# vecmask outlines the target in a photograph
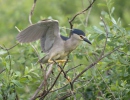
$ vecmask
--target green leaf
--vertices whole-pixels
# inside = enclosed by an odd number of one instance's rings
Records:
[[[29,72],[29,69],[26,65],[25,70],[25,74],[26,76]]]
[[[101,15],[106,16],[104,15],[108,15],[108,13],[104,11],[103,12],[102,10]]]
[[[111,15],[114,11],[115,9],[115,7],[112,7],[111,11]]]
[[[104,39],[105,39],[105,35],[103,34],[102,34],[98,36],[98,41],[100,41]]]
[[[33,72],[30,73],[32,73],[38,77],[40,77],[37,73]]]
[[[100,7],[107,7],[106,4],[100,3],[96,4]]]
[[[27,75],[27,76],[30,81],[32,81],[32,77],[29,75]]]
[[[117,24],[114,18],[112,17],[111,16],[111,21],[115,24]]]
[[[103,31],[96,26],[93,26],[93,28],[95,31],[95,32],[100,34],[105,33]]]
[[[3,55],[7,53],[8,52],[4,50],[0,50],[0,55]]]
[[[21,83],[17,80],[12,80],[12,84],[13,83],[19,87],[23,87]]]

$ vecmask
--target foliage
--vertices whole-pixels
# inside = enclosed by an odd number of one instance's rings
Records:
[[[106,2],[102,2],[96,1],[98,3],[97,6],[100,9],[105,8],[105,10],[100,10],[101,14],[100,16],[96,16],[99,23],[98,25],[94,25],[86,27],[85,24],[85,16],[83,15],[79,16],[75,21],[74,26],[78,28],[84,29],[87,34],[87,36],[92,43],[92,45],[87,44],[83,42],[75,51],[70,54],[69,61],[64,70],[69,72],[66,74],[73,80],[77,75],[91,64],[95,62],[100,56],[105,46],[106,36],[107,38],[106,34],[108,30],[108,36],[106,46],[104,54],[107,54],[119,46],[118,50],[117,50],[100,61],[93,67],[89,69],[77,79],[74,85],[74,92],[77,93],[66,100],[75,99],[80,100],[129,100],[130,96],[130,37],[130,28],[126,25],[122,25],[121,18],[115,18],[115,7],[113,7],[113,0],[106,0]],[[30,44],[25,44],[21,45],[17,45],[14,49],[6,50],[7,45],[0,48],[0,67],[1,65],[0,72],[0,100],[12,100],[16,99],[25,100],[30,98],[34,93],[43,79],[43,74],[41,70],[40,65],[36,63],[38,59],[37,55],[34,49]],[[62,97],[66,92],[70,90],[70,85],[64,77],[63,72],[59,78],[52,91],[47,95],[46,100],[53,100]],[[63,12],[68,16],[62,17],[64,16],[59,17],[55,15],[54,17],[60,20],[63,25],[63,20],[72,13],[78,12],[76,11],[80,9],[80,7],[75,9],[70,8],[66,8],[63,2],[67,4],[71,4],[69,3],[73,1],[68,2],[66,0],[62,0],[56,4],[61,6],[61,11],[66,10]],[[14,24],[21,28],[26,27],[28,19],[28,13],[31,9],[26,10],[27,4],[26,4],[21,8],[11,8],[20,9],[21,12],[25,12],[22,19],[14,18],[16,21],[16,23],[20,23],[21,22],[26,21],[26,23],[20,25],[20,24]],[[48,80],[48,89],[52,84],[59,73],[58,66],[54,65],[53,72]],[[32,44],[37,50],[41,58],[45,55],[41,53],[41,49],[39,45],[39,41],[32,43]],[[51,10],[45,6],[46,12],[47,13],[45,17],[49,17],[51,14]],[[71,6],[78,6],[77,1],[75,1]],[[42,18],[41,13],[35,11],[36,14]],[[33,19],[35,21],[39,19],[34,14]],[[38,7],[39,3],[38,2],[36,9],[40,10],[42,6]],[[63,34],[67,31],[61,28],[62,34]],[[99,19],[101,15],[105,23]],[[70,69],[78,65],[80,65],[74,69]],[[21,0],[22,4],[26,2],[23,0]],[[59,10],[56,10],[55,13],[58,14]],[[21,16],[18,11],[17,16]],[[29,4],[31,5],[30,1],[26,1]],[[52,4],[57,0],[53,0]],[[12,1],[7,2],[10,4]],[[1,6],[4,8],[7,6]],[[11,23],[10,27],[13,27]],[[9,22],[12,20],[10,18]],[[7,9],[4,10],[8,11]],[[91,19],[91,17],[88,18]],[[42,91],[39,92],[42,93]],[[13,19],[13,14],[12,17]],[[4,26],[3,29],[4,31]],[[14,32],[17,30],[13,31]]]

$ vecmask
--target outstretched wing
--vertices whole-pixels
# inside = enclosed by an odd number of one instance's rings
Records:
[[[53,45],[55,38],[60,38],[59,25],[57,20],[43,20],[39,22],[30,26],[19,33],[16,38],[20,43],[27,43],[35,41],[39,39],[41,40],[41,45],[43,52],[48,52]]]

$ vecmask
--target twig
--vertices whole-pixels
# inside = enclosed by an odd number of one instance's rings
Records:
[[[106,54],[93,63],[91,64],[87,67],[81,72],[73,79],[72,83],[73,85],[75,81],[83,74],[89,69],[94,66],[100,61],[104,58],[108,56],[119,49],[120,47],[120,46],[116,48],[112,51],[107,54]],[[60,100],[64,100],[65,97],[65,99],[71,96],[72,94],[70,92],[69,96],[67,92],[64,96],[59,99]]]
[[[80,87],[76,88],[76,90],[77,90],[88,85],[94,78],[93,76],[90,80],[85,80],[85,82],[88,81],[88,82]]]
[[[9,51],[5,46],[5,50],[7,51],[9,58],[9,65],[10,63],[9,67],[10,65],[9,72],[9,76],[11,73],[11,67],[12,63],[11,65],[11,59]]]
[[[37,55],[40,60],[40,57],[37,50],[36,49],[32,44],[31,42],[30,44],[32,48],[33,48]]]
[[[49,68],[46,74],[45,75],[44,80],[43,80],[38,88],[30,99],[31,100],[35,100],[36,99],[39,92],[46,83],[46,81],[48,78],[52,70],[52,66],[53,68],[52,63],[49,67]],[[42,94],[46,93],[46,90],[44,90]]]
[[[86,11],[90,8],[91,8],[91,7],[96,0],[92,0],[94,1],[85,9],[80,12],[76,13],[78,14],[75,14],[71,20],[69,20],[70,28],[72,29],[73,28],[73,24],[72,23],[77,16],[84,13]]]
[[[56,78],[51,86],[48,90],[49,91],[45,91],[47,92],[43,94],[40,98],[40,100],[44,99],[46,96],[52,89],[56,83],[58,79],[61,74],[62,71],[60,71]],[[68,59],[67,59],[63,66],[63,69],[65,67],[68,61]],[[69,58],[69,57],[68,56],[68,58]]]
[[[105,100],[105,98],[101,90],[98,85],[97,83],[96,86],[98,88],[99,92],[101,94],[100,97],[101,95],[104,99]],[[96,78],[94,78],[94,82],[95,80],[96,81]],[[96,82],[95,82],[95,83],[96,83]]]
[[[44,84],[44,80],[43,80],[38,88],[30,99],[31,100],[35,100],[36,99],[37,95],[43,86]]]
[[[92,5],[89,10],[89,9],[86,17],[86,26],[88,25],[89,14],[90,15],[92,9]],[[91,4],[91,1],[90,0],[88,0],[90,3]],[[93,0],[92,0],[93,1]]]
[[[50,64],[50,65],[47,72],[46,73],[46,77],[45,75],[46,79],[48,79],[49,76],[52,71],[53,66],[52,65],[54,64]]]
[[[12,49],[20,43],[18,43],[9,48],[5,48],[1,46],[0,47],[0,48],[4,50],[8,50],[8,51]]]
[[[106,54],[93,63],[91,64],[87,67],[74,78],[72,82],[73,83],[85,72],[89,69],[95,65],[104,58],[108,56],[119,49],[120,47],[120,46],[116,48],[112,51],[107,54]]]
[[[66,71],[66,75],[70,70],[72,70],[78,67],[83,65],[84,64],[80,64],[76,66],[71,68]]]
[[[67,75],[61,66],[54,60],[52,60],[56,63],[54,64],[58,64],[57,65],[60,69],[62,73],[63,71],[64,76],[68,81],[70,84],[72,92],[73,90],[73,85],[70,80],[67,76]]]
[[[4,67],[4,69],[0,71],[0,74],[4,72],[6,69]]]
[[[18,32],[22,32],[21,31],[16,25],[15,28],[16,28]]]
[[[51,91],[49,93],[57,91],[62,89],[68,86],[68,84],[64,85],[64,86]]]
[[[41,96],[39,100],[40,100],[44,99],[47,94],[49,93],[56,83],[61,73],[61,70],[60,72],[57,76],[55,80],[51,86],[48,90],[49,91],[45,91],[47,92]]]
[[[72,95],[72,93],[71,92],[67,92],[65,95],[58,99],[59,100],[64,100]]]
[[[104,50],[105,52],[107,42],[108,36],[108,30],[106,24],[103,19],[104,18],[100,17],[101,21],[103,22],[105,31],[106,33],[106,37],[104,45],[102,52],[99,57],[99,58],[104,55]]]
[[[114,99],[116,100],[116,98],[114,94],[112,92],[110,88],[106,82],[98,69],[97,70],[103,81],[106,85],[108,89],[111,93]]]
[[[31,20],[34,10],[34,9],[36,5],[37,0],[34,0],[34,3],[32,7],[31,11],[29,15],[29,21],[30,25],[32,25],[32,21]]]

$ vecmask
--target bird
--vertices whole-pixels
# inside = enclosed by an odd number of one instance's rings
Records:
[[[92,43],[86,38],[85,34],[82,30],[78,29],[72,29],[70,33],[70,37],[66,37],[60,34],[60,31],[59,24],[58,20],[46,19],[40,21],[35,24],[33,24],[26,28],[20,32],[19,33],[16,37],[19,43],[29,43],[37,40],[40,39],[41,47],[43,53],[45,53],[45,56],[38,61],[38,62],[43,64],[48,63],[54,63],[54,59],[57,63],[64,63],[66,61],[67,57],[72,51],[76,49],[76,47],[81,43],[79,42],[84,41],[90,44]]]

